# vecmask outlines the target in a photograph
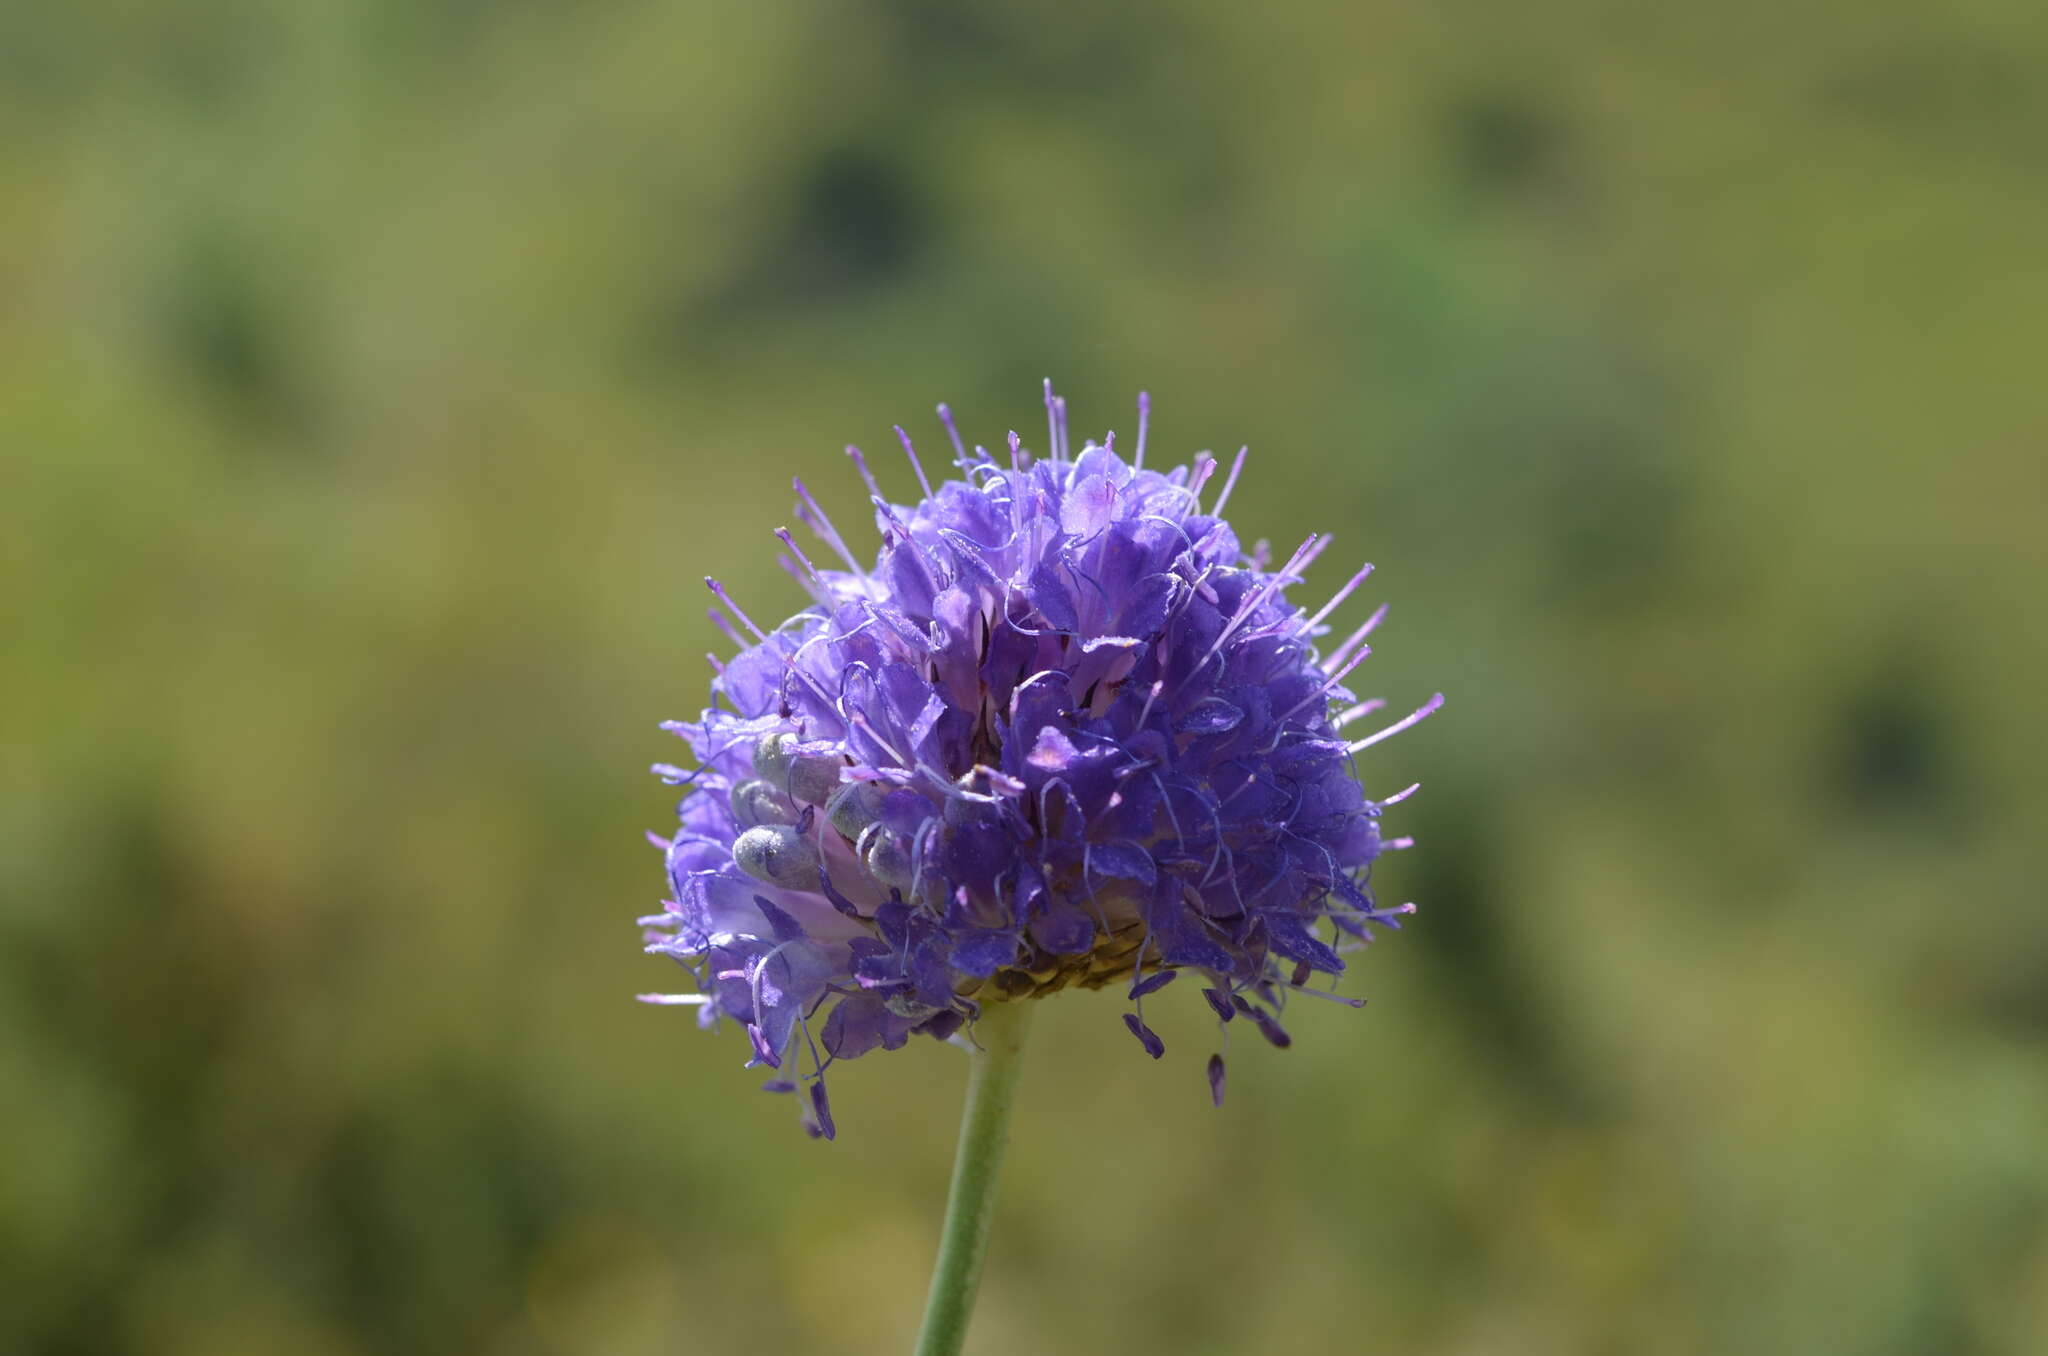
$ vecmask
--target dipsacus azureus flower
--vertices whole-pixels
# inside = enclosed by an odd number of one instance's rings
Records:
[[[811,606],[769,630],[756,625],[713,579],[737,653],[717,664],[710,710],[664,727],[686,741],[697,766],[654,769],[686,790],[664,849],[672,897],[646,924],[650,951],[674,957],[695,976],[696,993],[644,996],[651,1002],[699,1004],[702,1023],[742,1022],[776,1092],[809,1085],[804,1118],[815,1134],[834,1133],[822,1076],[832,1062],[970,1028],[984,1004],[1032,1001],[1068,987],[1124,987],[1128,1029],[1154,1058],[1164,1045],[1143,1019],[1142,1000],[1183,976],[1196,980],[1220,1024],[1244,1017],[1279,1046],[1286,999],[1344,970],[1343,953],[1413,907],[1379,908],[1368,885],[1374,858],[1406,841],[1382,839],[1380,814],[1415,788],[1374,800],[1360,783],[1357,754],[1436,710],[1442,698],[1370,734],[1347,733],[1381,703],[1356,701],[1346,685],[1385,609],[1346,629],[1332,622],[1370,567],[1311,610],[1287,597],[1330,538],[1314,535],[1276,565],[1262,546],[1247,553],[1223,515],[1244,455],[1213,490],[1219,463],[1209,456],[1163,471],[1145,466],[1146,400],[1127,459],[1112,436],[1071,449],[1064,408],[1047,385],[1048,454],[1033,457],[1012,432],[1004,456],[965,446],[943,405],[954,475],[935,484],[899,429],[921,497],[894,503],[853,448],[883,541],[869,558],[835,528],[799,480],[797,516],[823,543],[815,558],[783,530],[784,562],[810,593]],[[1213,1096],[1222,1099],[1221,1055],[1208,1061]]]

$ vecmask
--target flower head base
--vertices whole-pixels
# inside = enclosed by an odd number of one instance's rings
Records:
[[[654,769],[687,790],[665,851],[673,896],[646,924],[650,951],[673,956],[694,972],[700,992],[647,1000],[698,1005],[705,1026],[728,1016],[746,1024],[756,1065],[782,1069],[795,1052],[809,1056],[807,1125],[831,1136],[824,1067],[923,1034],[951,1038],[987,1004],[1128,983],[1127,1027],[1154,1058],[1164,1047],[1142,1018],[1143,998],[1192,971],[1221,1024],[1245,1016],[1276,1046],[1290,1041],[1278,1018],[1289,995],[1345,968],[1341,955],[1413,907],[1377,908],[1366,883],[1374,858],[1407,842],[1380,837],[1381,801],[1368,800],[1353,770],[1353,755],[1429,715],[1442,698],[1370,736],[1347,739],[1343,727],[1379,708],[1344,689],[1384,608],[1324,652],[1327,618],[1370,572],[1367,566],[1313,614],[1285,597],[1330,538],[1312,537],[1274,569],[1262,544],[1247,556],[1222,514],[1244,456],[1205,509],[1214,458],[1163,473],[1144,468],[1146,400],[1130,462],[1106,439],[1070,452],[1064,406],[1047,385],[1050,455],[1034,460],[1012,432],[1006,459],[965,447],[942,405],[959,477],[934,486],[899,428],[924,498],[909,507],[890,503],[854,448],[884,542],[873,564],[861,561],[798,481],[798,514],[845,568],[817,566],[784,530],[785,564],[808,588],[814,605],[771,631],[760,630],[714,581],[706,581],[747,635],[719,620],[740,651],[717,668],[712,710],[664,726],[687,741],[699,767]],[[1223,1096],[1221,1056],[1207,1068],[1214,1098]]]

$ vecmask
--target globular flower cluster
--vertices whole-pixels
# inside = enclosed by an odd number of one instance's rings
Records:
[[[1276,1046],[1290,1043],[1279,1017],[1289,997],[1344,969],[1341,954],[1413,907],[1377,908],[1367,884],[1374,859],[1406,841],[1381,839],[1380,812],[1415,789],[1372,801],[1354,773],[1354,754],[1429,715],[1441,698],[1374,734],[1348,739],[1342,728],[1381,705],[1354,701],[1344,686],[1384,608],[1326,650],[1327,619],[1367,575],[1369,565],[1313,613],[1285,596],[1330,538],[1314,535],[1274,569],[1262,543],[1247,554],[1222,514],[1245,454],[1205,508],[1215,458],[1162,472],[1144,467],[1147,403],[1141,396],[1134,454],[1126,461],[1110,436],[1071,452],[1064,406],[1047,383],[1048,455],[1032,458],[1012,432],[1005,459],[966,446],[941,405],[959,477],[934,486],[899,428],[923,497],[910,506],[890,502],[853,448],[884,543],[873,561],[862,560],[797,481],[798,515],[845,568],[816,565],[784,530],[785,564],[807,586],[813,605],[769,632],[756,627],[715,580],[706,581],[739,626],[700,719],[663,725],[688,743],[698,767],[654,769],[686,790],[674,836],[662,840],[673,897],[644,922],[650,951],[674,957],[694,974],[698,992],[644,998],[699,1005],[702,1024],[741,1021],[775,1092],[809,1084],[804,1119],[814,1135],[834,1133],[822,1075],[831,1062],[969,1028],[985,1003],[1033,1000],[1069,986],[1127,985],[1126,1026],[1155,1059],[1164,1045],[1143,1019],[1142,1000],[1184,974],[1198,975],[1219,1024],[1247,1018]],[[1208,1061],[1212,1096],[1222,1100],[1221,1054]]]

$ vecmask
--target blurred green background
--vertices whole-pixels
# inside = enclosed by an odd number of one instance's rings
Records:
[[[1253,448],[1232,512],[1247,538],[1338,531],[1311,594],[1368,557],[1394,613],[1361,686],[1403,708],[1442,688],[1448,712],[1369,755],[1374,790],[1426,783],[1392,823],[1422,839],[1379,876],[1421,919],[1360,962],[1363,1014],[1315,1004],[1286,1054],[1238,1042],[1226,1109],[1205,1106],[1210,1024],[1190,994],[1159,1001],[1167,1059],[1145,1061],[1106,996],[1062,995],[1042,1014],[973,1349],[977,1352],[2018,1353],[2048,1349],[2048,921],[2042,871],[2048,539],[2048,11],[2036,3],[1031,6],[984,3],[237,3],[0,5],[0,1351],[46,1353],[864,1353],[906,1350],[936,1239],[963,1065],[931,1042],[837,1074],[838,1143],[815,1145],[741,1067],[745,1039],[630,1000],[671,980],[631,923],[664,893],[642,830],[667,823],[674,795],[642,770],[676,749],[654,726],[704,703],[707,570],[763,615],[799,606],[772,558],[797,472],[858,523],[845,441],[886,453],[896,420],[935,444],[940,398],[981,442],[1043,428],[1036,381],[1052,374],[1084,431],[1130,427],[1134,392],[1153,391],[1160,452]]]

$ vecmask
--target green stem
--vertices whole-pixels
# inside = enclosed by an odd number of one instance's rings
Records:
[[[966,1099],[946,1217],[916,1356],[954,1356],[962,1350],[986,1252],[996,1193],[1023,1052],[1035,1003],[1029,999],[985,1004],[970,1034],[980,1047],[971,1053]]]

